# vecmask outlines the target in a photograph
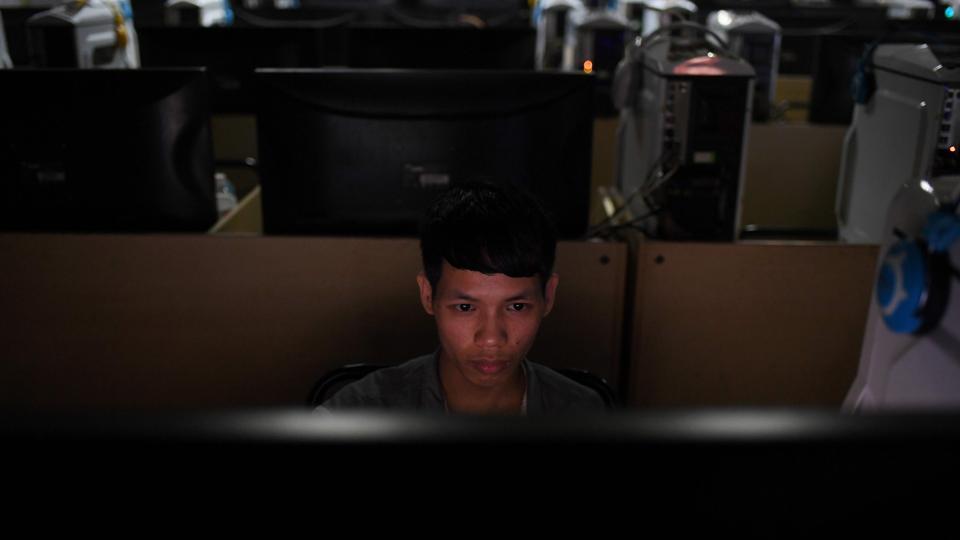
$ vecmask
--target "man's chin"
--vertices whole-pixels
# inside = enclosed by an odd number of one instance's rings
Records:
[[[488,375],[471,371],[468,377],[469,380],[475,384],[481,386],[495,386],[508,379],[508,375],[504,374]]]

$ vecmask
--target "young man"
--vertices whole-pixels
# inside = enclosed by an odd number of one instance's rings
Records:
[[[513,187],[488,184],[473,184],[449,189],[427,212],[420,235],[423,269],[417,277],[423,309],[435,318],[440,344],[436,352],[394,367],[382,369],[342,389],[321,407],[329,410],[364,408],[431,410],[461,413],[530,414],[600,410],[605,406],[599,394],[550,369],[525,359],[542,321],[553,309],[559,278],[553,271],[556,246],[555,231],[536,200]]]

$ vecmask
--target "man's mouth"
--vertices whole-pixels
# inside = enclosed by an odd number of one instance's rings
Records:
[[[478,371],[487,375],[494,375],[503,371],[509,366],[509,362],[491,361],[486,361],[482,360],[480,361],[474,361],[470,364]]]

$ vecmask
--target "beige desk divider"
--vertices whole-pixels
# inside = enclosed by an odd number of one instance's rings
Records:
[[[263,230],[263,223],[261,201],[261,188],[257,186],[238,202],[237,206],[219,219],[209,231],[213,234],[261,234]]]
[[[0,235],[0,322],[0,410],[157,410],[301,405],[316,379],[327,370],[352,362],[396,363],[432,350],[436,343],[433,321],[420,309],[414,277],[420,268],[417,240],[301,237],[125,235],[4,235]],[[546,321],[532,359],[555,365],[583,367],[616,381],[620,350],[626,248],[618,244],[561,243],[558,269],[563,276],[557,309]]]
[[[876,247],[829,244],[708,244],[647,242],[640,249],[630,365],[631,404],[642,407],[755,406],[839,406],[856,373],[877,253]]]
[[[772,123],[751,125],[746,162],[741,222],[743,226],[753,225],[765,229],[830,230],[836,228],[835,205],[839,169],[846,126]]]
[[[788,75],[780,75],[777,80],[776,93],[774,100],[778,106],[786,102],[787,108],[783,119],[789,122],[807,122],[809,117],[809,110],[812,88],[812,78],[808,76]]]

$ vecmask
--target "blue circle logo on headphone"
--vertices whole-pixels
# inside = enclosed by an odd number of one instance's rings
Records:
[[[926,286],[924,254],[915,242],[904,240],[893,245],[888,251],[881,266],[876,287],[876,296],[884,321],[892,331],[900,333],[912,333],[919,329],[923,322],[919,313],[925,298]]]

